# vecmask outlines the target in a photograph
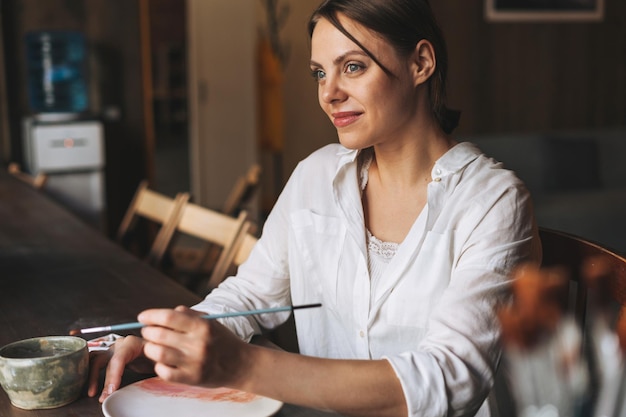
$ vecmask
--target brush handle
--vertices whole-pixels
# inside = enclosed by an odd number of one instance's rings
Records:
[[[314,304],[309,304],[293,306],[287,306],[254,310],[212,314],[200,316],[201,318],[209,320],[224,318],[272,313],[290,311],[298,309],[321,307],[321,303],[316,303]],[[130,322],[132,323],[127,323],[81,329],[80,333],[112,332],[124,330],[129,330],[144,327],[145,325],[139,322]]]

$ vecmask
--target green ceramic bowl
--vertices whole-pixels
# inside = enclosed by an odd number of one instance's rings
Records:
[[[18,408],[27,409],[43,409],[60,407],[72,402],[78,398],[87,380],[89,356],[86,340],[77,337],[69,336],[48,336],[23,340],[12,343],[0,348],[0,384],[7,394],[12,404]]]

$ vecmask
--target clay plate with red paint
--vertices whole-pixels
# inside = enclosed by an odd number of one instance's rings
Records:
[[[268,417],[276,413],[282,406],[282,402],[241,391],[225,388],[210,389],[166,382],[157,377],[154,377],[131,384],[115,392],[104,401],[102,407],[105,417],[189,417],[204,416],[255,417]]]

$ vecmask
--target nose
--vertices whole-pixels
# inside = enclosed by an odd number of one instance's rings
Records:
[[[332,77],[327,75],[326,79],[319,86],[319,93],[320,101],[324,103],[333,103],[340,102],[346,99],[347,95],[345,91],[340,84],[340,80],[336,77]]]

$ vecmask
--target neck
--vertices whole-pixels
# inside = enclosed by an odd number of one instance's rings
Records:
[[[422,184],[431,180],[431,172],[435,162],[457,143],[451,137],[440,132],[433,132],[428,136],[414,137],[410,140],[394,143],[388,143],[383,146],[374,146],[374,174],[379,176],[382,185],[411,186]]]

